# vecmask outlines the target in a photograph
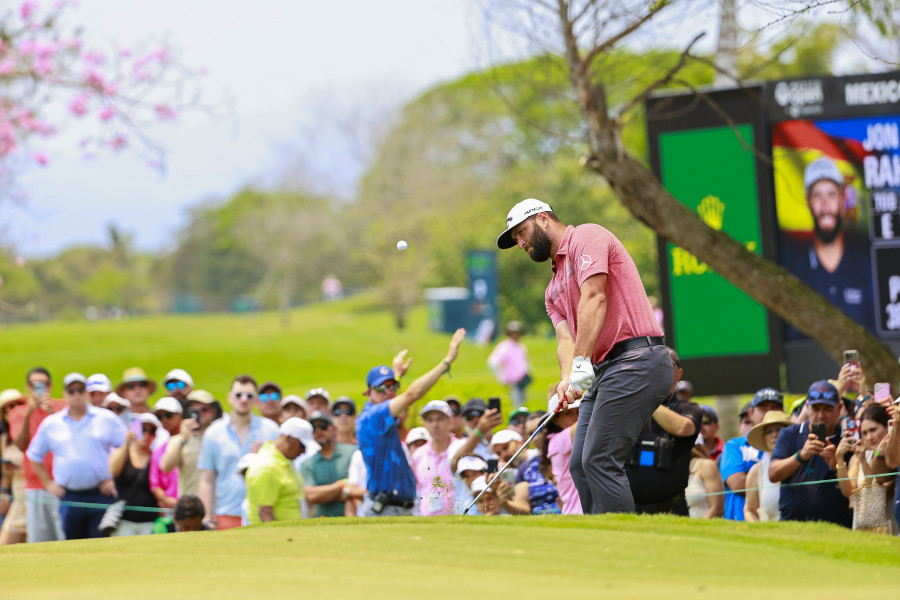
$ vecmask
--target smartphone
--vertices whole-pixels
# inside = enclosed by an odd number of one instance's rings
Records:
[[[130,421],[129,429],[133,431],[137,436],[139,440],[143,436],[143,424],[138,414],[133,414],[131,423]]]
[[[35,382],[33,387],[34,389],[35,395],[39,397],[43,396],[46,392],[46,383],[42,381]]]
[[[499,415],[501,411],[501,401],[500,397],[489,397],[488,402],[488,406],[489,410],[496,410]]]
[[[891,402],[890,385],[889,383],[874,383],[874,402],[878,404],[886,404]]]
[[[508,469],[501,474],[501,480],[511,486],[515,486],[516,478],[516,473],[513,469]]]
[[[498,459],[496,458],[492,458],[487,460],[488,469],[488,473],[493,473],[497,472],[499,468]]]
[[[189,411],[189,418],[194,419],[196,424],[194,428],[195,430],[200,429],[200,415],[198,410],[193,409]]]
[[[844,350],[844,363],[849,364],[853,367],[858,369],[859,363],[859,355],[857,350]]]
[[[849,432],[851,438],[856,440],[860,439],[859,421],[855,419],[851,418],[846,421],[846,431]]]
[[[817,436],[818,439],[824,443],[827,443],[827,438],[826,427],[824,423],[816,423],[810,425],[810,432]]]

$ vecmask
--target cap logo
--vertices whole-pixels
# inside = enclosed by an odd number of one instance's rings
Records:
[[[389,373],[389,369],[386,367],[382,367],[379,371],[380,375],[388,375]]]
[[[583,271],[590,267],[593,262],[592,258],[588,255],[582,255],[578,260],[579,270]]]

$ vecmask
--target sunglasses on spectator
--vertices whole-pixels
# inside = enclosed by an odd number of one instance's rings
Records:
[[[120,405],[116,404],[110,404],[108,407],[109,410],[117,414],[120,414],[126,411],[127,407],[125,406]]]
[[[465,418],[467,420],[474,420],[479,418],[483,416],[484,412],[482,411],[471,411],[468,413],[466,413]]]
[[[375,392],[382,393],[397,391],[399,388],[399,383],[395,382],[396,383],[391,384],[376,386],[372,388]]]
[[[177,380],[172,380],[165,383],[165,386],[168,391],[183,390],[188,386],[185,382]]]
[[[509,425],[516,426],[517,426],[521,425],[525,423],[525,419],[520,417],[517,417],[509,420]]]
[[[72,395],[77,394],[82,394],[86,392],[86,387],[80,386],[78,387],[72,387],[66,388],[65,392]]]
[[[312,422],[313,427],[318,430],[322,431],[327,430],[330,425],[329,423],[322,421],[317,421],[313,423]]]
[[[782,426],[775,426],[771,427],[765,427],[763,430],[763,435],[769,435],[773,433],[777,433],[781,431],[783,428]]]
[[[156,415],[160,420],[165,419],[169,419],[173,418],[176,414],[176,413],[164,411],[160,411],[156,413]]]
[[[157,428],[155,427],[143,427],[141,432],[145,435],[156,435]]]
[[[264,402],[268,402],[270,401],[275,402],[281,400],[281,395],[277,392],[272,392],[270,393],[263,393],[259,395],[260,401]]]
[[[126,388],[130,390],[137,388],[143,388],[148,386],[148,383],[145,381],[139,381],[135,382],[131,382],[126,384]]]
[[[450,405],[450,409],[452,414],[455,416],[459,416],[461,413],[461,409],[452,405]]]
[[[337,408],[333,409],[332,414],[335,417],[344,415],[351,416],[355,415],[355,410],[349,407],[344,408]]]
[[[827,401],[831,401],[834,399],[835,395],[834,391],[828,390],[823,391],[823,390],[816,389],[811,391],[808,395],[808,400],[818,400],[823,399]]]
[[[242,398],[243,397],[251,400],[255,397],[255,393],[245,392],[232,392],[233,396],[238,399]]]
[[[714,423],[714,421],[709,417],[704,417],[702,420],[702,424],[704,425],[708,425]]]
[[[29,387],[33,388],[38,384],[42,384],[46,387],[49,386],[50,381],[38,380],[31,380],[26,383]]]

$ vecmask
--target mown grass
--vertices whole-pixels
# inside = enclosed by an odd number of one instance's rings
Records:
[[[195,387],[206,388],[223,399],[235,374],[252,373],[260,382],[271,379],[280,383],[286,393],[302,393],[313,387],[325,387],[334,395],[348,395],[362,403],[366,372],[377,364],[389,364],[395,353],[407,347],[413,359],[407,382],[431,368],[445,355],[450,335],[428,331],[425,307],[415,308],[404,331],[397,330],[389,313],[377,306],[370,296],[360,296],[333,303],[315,304],[292,310],[288,328],[282,328],[277,313],[268,312],[246,315],[220,314],[147,316],[118,321],[92,322],[59,322],[11,326],[0,330],[0,389],[11,387],[22,389],[26,371],[37,364],[47,367],[58,380],[68,371],[105,372],[116,384],[125,368],[139,365],[158,382],[171,368],[184,368],[194,377]],[[456,394],[462,397],[500,395],[508,402],[505,386],[499,385],[485,364],[492,346],[479,346],[466,341],[450,375],[437,384],[428,398]],[[545,390],[558,376],[554,339],[526,337],[534,369],[530,406],[545,406]],[[54,395],[62,396],[58,383]]]
[[[2,598],[59,598],[84,599],[117,595],[133,599],[161,597],[266,598],[289,594],[304,597],[426,598],[431,599],[492,596],[524,598],[698,598],[819,598],[839,592],[893,594],[900,574],[900,539],[857,533],[826,524],[790,523],[750,524],[722,521],[701,521],[665,516],[641,517],[626,515],[586,517],[461,517],[385,519],[340,519],[271,524],[234,531],[76,541],[1,548],[0,555],[4,570]]]

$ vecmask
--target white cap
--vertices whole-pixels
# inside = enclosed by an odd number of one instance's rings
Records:
[[[137,416],[143,424],[151,424],[158,428],[162,428],[162,424],[154,414],[150,413],[141,413]]]
[[[520,434],[512,430],[505,429],[493,434],[489,446],[491,448],[496,445],[502,445],[512,441],[520,443],[523,441]]]
[[[537,199],[530,198],[517,203],[509,212],[506,221],[506,225],[507,229],[498,237],[497,244],[500,249],[505,249],[510,248],[516,245],[510,234],[511,230],[528,218],[542,212],[552,212],[551,206]]]
[[[420,411],[420,416],[424,417],[427,413],[436,411],[442,413],[448,418],[452,418],[452,411],[448,403],[442,400],[432,400],[425,404],[423,408]]]
[[[76,372],[71,372],[64,377],[63,384],[63,388],[68,387],[72,383],[78,382],[86,384],[86,380],[83,374]]]
[[[108,393],[112,391],[112,385],[110,380],[104,373],[97,373],[89,376],[86,381],[86,387],[88,392],[98,391]]]
[[[487,478],[485,475],[481,475],[473,481],[471,487],[471,491],[476,494],[480,493],[486,489],[489,491],[494,492],[490,487],[489,489],[487,482]]]
[[[102,407],[107,408],[110,404],[115,403],[130,408],[131,406],[130,401],[120,396],[114,392],[110,392],[105,398],[102,403]]]
[[[465,456],[460,458],[457,464],[456,474],[460,476],[463,472],[471,470],[478,471],[486,471],[488,467],[487,463],[482,458],[475,456]]]
[[[177,399],[170,397],[164,397],[157,401],[153,409],[154,413],[158,411],[164,411],[172,413],[183,414],[183,408],[181,403]]]
[[[181,381],[188,385],[188,386],[193,387],[193,381],[191,377],[185,370],[181,369],[173,369],[167,373],[163,379],[163,384],[171,380],[176,380]]]
[[[289,395],[284,397],[281,401],[280,406],[282,409],[286,406],[290,404],[294,404],[300,407],[308,414],[309,410],[308,406],[305,400],[296,395]]]
[[[305,453],[310,454],[317,452],[321,449],[320,445],[313,439],[313,426],[307,421],[298,417],[291,417],[279,426],[279,434],[295,438],[301,442],[305,448]]]
[[[423,427],[415,427],[409,431],[405,439],[405,443],[408,445],[416,441],[428,441],[431,439],[430,435],[427,430]]]
[[[249,453],[245,454],[240,458],[236,468],[236,473],[242,475],[247,469],[251,467],[257,462],[258,462],[259,456],[257,453]]]
[[[556,409],[559,402],[558,395],[554,394],[548,401],[548,412],[553,413]],[[581,404],[582,398],[580,398],[573,402],[568,404],[568,409],[578,408]]]
[[[806,167],[804,175],[804,185],[807,196],[813,184],[824,179],[832,181],[841,186],[844,184],[844,178],[835,164],[831,159],[823,156],[815,160]]]

